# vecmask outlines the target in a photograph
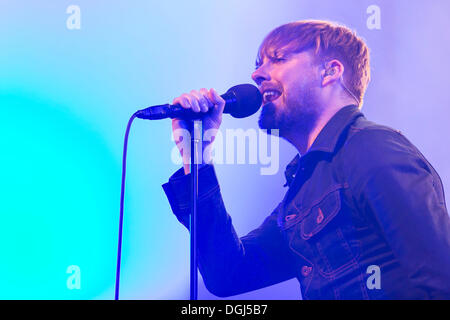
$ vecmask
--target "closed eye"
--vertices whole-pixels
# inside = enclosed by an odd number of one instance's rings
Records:
[[[283,62],[287,60],[286,58],[271,58],[271,61],[274,63],[278,63]]]
[[[277,51],[275,51],[273,55],[268,58],[274,63],[278,63],[286,61],[288,58],[289,57],[285,54]]]
[[[270,56],[268,56],[269,61],[276,64],[281,63],[282,63],[288,60],[289,56],[290,55],[285,56],[281,55],[280,56],[278,52],[275,52],[274,55]],[[263,62],[261,58],[259,57],[258,57],[255,63],[255,70],[262,66]]]

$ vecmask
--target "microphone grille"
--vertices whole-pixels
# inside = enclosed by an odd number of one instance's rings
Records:
[[[237,85],[229,89],[226,94],[232,94],[236,97],[236,102],[231,104],[227,113],[230,113],[233,117],[238,118],[244,118],[252,115],[257,112],[260,108],[262,103],[262,96],[258,88],[251,84],[240,84],[242,85]]]

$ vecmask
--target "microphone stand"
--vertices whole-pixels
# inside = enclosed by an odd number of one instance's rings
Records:
[[[193,120],[193,124],[191,132],[191,161],[190,165],[191,181],[191,204],[190,227],[190,300],[198,300],[198,272],[197,249],[197,213],[198,191],[198,175],[199,163],[203,163],[202,152],[202,120]]]

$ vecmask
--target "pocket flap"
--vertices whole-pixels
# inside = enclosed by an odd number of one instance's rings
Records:
[[[341,207],[340,192],[341,189],[337,189],[324,196],[322,200],[319,203],[312,207],[309,213],[301,222],[301,237],[306,240],[309,239],[319,232],[336,216],[339,211]]]

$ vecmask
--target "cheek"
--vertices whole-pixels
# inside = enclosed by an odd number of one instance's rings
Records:
[[[298,100],[301,96],[304,91],[304,84],[300,82],[298,78],[295,80],[291,81],[286,85],[283,98],[287,101],[290,102]]]

